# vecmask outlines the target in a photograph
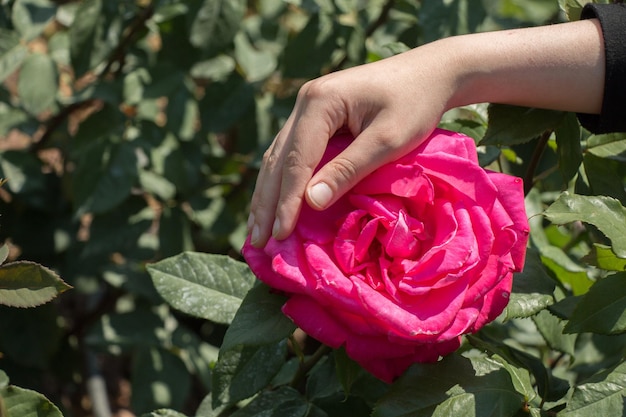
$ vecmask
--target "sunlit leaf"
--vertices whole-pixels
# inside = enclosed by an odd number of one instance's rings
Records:
[[[29,54],[27,46],[20,42],[20,38],[17,34],[4,28],[0,28],[0,82],[4,82],[6,78],[16,71]]]
[[[458,410],[463,410],[463,415],[479,417],[512,415],[521,408],[523,401],[522,395],[516,391],[512,383],[510,374],[495,361],[485,358],[475,358],[469,359],[456,355],[452,355],[435,364],[417,364],[412,366],[391,388],[388,394],[380,400],[373,413],[373,417],[391,417],[429,415],[442,417],[458,414]]]
[[[218,49],[225,46],[231,42],[239,28],[240,23],[244,16],[245,10],[245,2],[242,0],[205,0],[197,13],[191,27],[190,41],[195,47],[205,49]]]
[[[621,258],[626,258],[626,209],[621,205],[619,201],[609,197],[601,196],[584,196],[572,194],[565,192],[544,212],[545,216],[551,221],[556,224],[564,224],[576,221],[580,221],[594,225],[612,241],[612,249],[617,256]]]
[[[590,137],[587,143],[587,152],[588,152],[600,158],[613,159],[622,162],[626,162],[626,139],[623,134],[609,134],[605,135],[598,135]]]
[[[148,270],[159,293],[173,307],[193,316],[207,319],[219,323],[230,324],[247,292],[252,286],[256,279],[245,263],[236,261],[229,257],[219,255],[188,252],[148,265]]]
[[[50,110],[55,102],[58,86],[58,77],[56,65],[50,56],[42,53],[34,53],[27,57],[24,61],[19,74],[18,89],[22,105],[27,111],[36,116],[46,110]]]
[[[13,9],[12,20],[15,27],[21,34],[25,40],[30,40],[39,35],[54,17],[56,13],[57,9],[56,5],[51,1],[47,0],[16,0]]]
[[[18,261],[0,266],[0,304],[15,307],[34,307],[48,302],[63,292],[71,288],[53,271],[43,266],[33,262],[25,261]]]
[[[30,390],[10,385],[4,388],[0,389],[0,401],[2,401],[5,409],[8,413],[9,417],[17,416],[24,417],[64,417],[59,409],[43,395],[37,392]]]
[[[514,275],[513,280],[513,285],[509,303],[506,308],[506,319],[514,318],[530,317],[554,302],[553,292],[555,287],[555,283],[547,273],[535,249],[528,249],[523,271]]]
[[[584,258],[588,263],[602,269],[612,271],[626,271],[626,259],[618,258],[613,252],[610,247],[599,244],[594,244],[591,249],[591,252]]]
[[[624,398],[626,386],[626,363],[623,362],[616,367],[603,372],[576,386],[572,398],[563,412],[558,414],[561,417],[615,416],[623,415],[625,407]]]

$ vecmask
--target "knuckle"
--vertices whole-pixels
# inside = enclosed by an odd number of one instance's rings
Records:
[[[264,167],[271,169],[275,167],[277,165],[278,159],[278,158],[271,149],[268,149],[268,150],[264,152],[262,159],[262,163]]]
[[[342,181],[350,184],[354,183],[358,176],[359,170],[356,164],[350,160],[345,158],[338,157],[329,163],[328,167],[335,176]]]
[[[286,155],[284,161],[284,166],[285,170],[291,172],[295,171],[299,171],[305,167],[304,159],[299,151],[295,150],[290,150]]]
[[[308,101],[326,97],[328,93],[333,91],[331,84],[328,77],[322,77],[317,79],[311,80],[304,84],[298,93],[298,99]]]

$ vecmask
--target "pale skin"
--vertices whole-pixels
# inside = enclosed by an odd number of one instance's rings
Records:
[[[319,211],[325,209],[372,171],[414,149],[435,127],[447,110],[470,104],[490,102],[595,114],[600,113],[603,95],[605,64],[603,39],[598,20],[592,19],[541,27],[492,32],[452,37],[433,42],[387,59],[330,74],[308,82],[300,90],[292,113],[265,154],[252,199],[248,228],[252,245],[262,248],[271,236],[279,240],[286,238],[294,229],[302,204],[308,204]],[[345,125],[355,137],[352,144],[313,175],[330,137]]]

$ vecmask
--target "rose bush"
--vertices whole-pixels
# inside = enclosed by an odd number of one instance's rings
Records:
[[[528,233],[522,182],[519,178],[485,170],[479,166],[474,141],[463,135],[438,129],[413,152],[371,174],[327,210],[319,212],[307,207],[303,207],[295,232],[284,241],[271,240],[262,250],[245,243],[242,254],[259,280],[289,295],[282,311],[308,334],[333,348],[343,346],[350,357],[380,379],[390,382],[414,362],[430,362],[457,349],[463,334],[474,332],[497,317],[507,305],[514,272],[523,269]],[[344,149],[353,138],[344,131],[331,139],[321,164],[331,159]]]

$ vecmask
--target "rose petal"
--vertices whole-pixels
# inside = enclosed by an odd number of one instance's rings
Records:
[[[396,163],[382,166],[365,178],[358,184],[354,188],[354,192],[358,194],[379,195],[389,194],[401,197],[417,197],[426,201],[432,201],[434,194],[432,183],[423,173],[423,169],[418,165],[412,163],[405,165]]]
[[[406,156],[406,158],[412,160],[415,158],[419,161],[420,155],[438,154],[451,155],[456,156],[467,161],[473,165],[478,165],[478,157],[474,140],[462,134],[441,129],[435,129],[428,140],[424,141],[413,153]],[[401,161],[405,160],[402,157]]]

